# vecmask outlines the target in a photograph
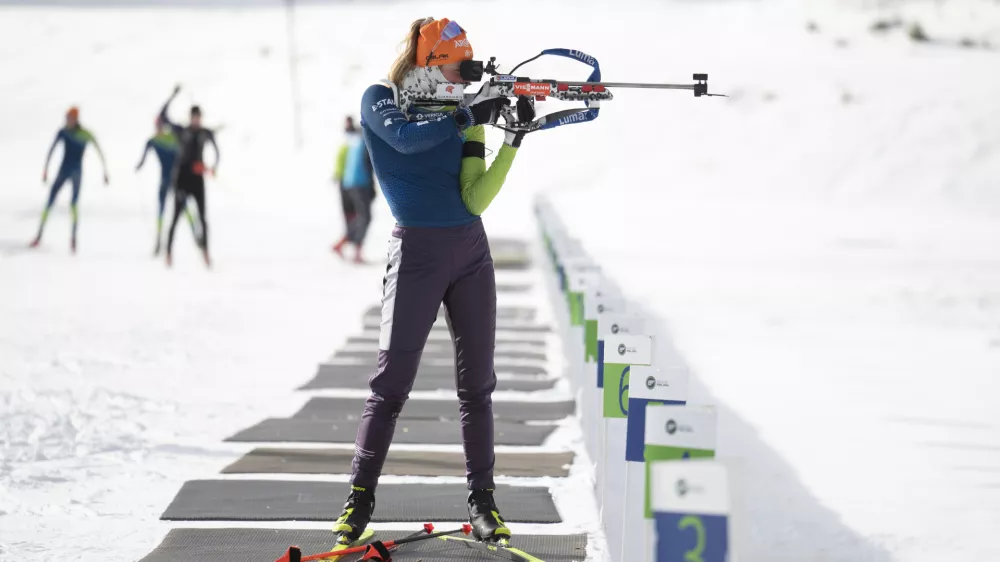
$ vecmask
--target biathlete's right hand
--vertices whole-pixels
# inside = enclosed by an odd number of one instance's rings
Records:
[[[42,181],[44,182],[42,183],[47,182],[47,171],[44,171],[43,174]]]
[[[181,89],[181,85],[180,84],[176,84],[174,88],[172,94],[175,95],[179,93]]]

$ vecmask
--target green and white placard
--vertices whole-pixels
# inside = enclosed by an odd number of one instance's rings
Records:
[[[647,475],[645,457],[645,439],[647,410],[652,406],[663,404],[683,405],[687,400],[687,391],[689,375],[687,368],[675,365],[660,367],[660,352],[663,342],[659,342],[656,365],[631,367],[627,423],[624,454],[625,460],[625,508],[622,519],[622,531],[624,536],[647,533],[649,525],[647,518],[648,505],[647,492]],[[641,540],[622,540],[621,560],[644,560],[647,545]]]
[[[651,365],[653,358],[653,337],[648,335],[629,335],[619,334],[607,337],[604,341],[603,366],[603,405],[602,412],[604,418],[626,418],[628,410],[628,394],[630,365]]]
[[[631,335],[648,333],[646,323],[646,317],[640,314],[633,314],[623,311],[624,307],[621,306],[613,308],[609,308],[606,312],[600,314],[598,319],[597,332],[598,340],[605,336],[612,336],[620,334],[625,335]]]
[[[596,363],[598,359],[599,319],[606,311],[617,310],[623,310],[627,307],[625,299],[619,296],[618,289],[607,280],[602,278],[600,284],[592,284],[586,287],[584,292],[585,352],[585,363]]]
[[[584,293],[589,286],[599,286],[601,278],[601,268],[587,259],[570,261],[564,268],[567,281],[567,298],[569,299],[570,321],[570,326],[584,326]]]
[[[645,443],[644,454],[646,465],[646,518],[652,518],[650,469],[654,461],[680,460],[698,458],[714,458],[717,439],[717,414],[714,407],[709,405],[672,405],[650,404],[646,406]]]

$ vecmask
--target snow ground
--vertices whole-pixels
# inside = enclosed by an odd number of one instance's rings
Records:
[[[699,383],[696,401],[720,404],[720,456],[740,458],[742,553],[750,560],[894,560],[996,559],[1000,546],[993,533],[1000,523],[1000,414],[992,397],[1000,390],[1000,211],[1000,128],[1000,54],[909,44],[900,37],[878,38],[857,31],[850,18],[818,21],[823,34],[809,35],[794,18],[783,27],[775,14],[767,36],[731,29],[743,49],[737,57],[705,38],[706,51],[688,53],[679,44],[690,35],[668,36],[678,66],[717,75],[714,90],[739,94],[724,102],[672,100],[650,126],[667,130],[654,142],[625,120],[605,120],[611,138],[636,138],[613,147],[607,160],[630,163],[614,171],[615,181],[564,185],[549,196],[572,232],[630,295],[644,301],[691,365]],[[975,24],[996,40],[997,7],[966,2],[958,7],[983,8]],[[691,18],[672,24],[700,29]],[[795,47],[774,48],[785,40]]]
[[[743,560],[930,560],[997,557],[1000,548],[991,533],[1000,523],[1000,417],[992,399],[1000,389],[1000,189],[1000,56],[997,52],[911,44],[899,32],[880,38],[865,31],[873,18],[894,12],[922,17],[931,36],[975,36],[1000,44],[1000,8],[986,0],[942,3],[780,2],[679,3],[575,2],[572,10],[553,4],[438,3],[304,4],[296,17],[306,145],[294,153],[283,11],[276,7],[0,8],[0,147],[6,175],[0,204],[0,559],[134,560],[154,547],[169,526],[156,519],[186,479],[211,478],[247,448],[220,440],[264,417],[288,415],[306,401],[292,390],[360,324],[362,312],[379,299],[381,266],[351,269],[331,258],[326,247],[340,229],[335,196],[327,180],[344,113],[355,111],[359,91],[382,73],[405,26],[420,14],[457,19],[473,33],[478,56],[496,55],[506,68],[548,46],[578,47],[600,58],[606,80],[687,81],[692,72],[709,72],[711,89],[734,97],[696,100],[679,93],[618,90],[595,123],[528,137],[503,193],[485,218],[493,235],[535,233],[525,222],[534,192],[547,191],[574,232],[631,295],[645,297],[697,374],[701,398],[721,405],[720,453],[743,459]],[[157,166],[132,172],[156,111],[176,80],[187,85],[172,113],[179,117],[190,102],[203,104],[207,123],[222,124],[220,177],[207,188],[216,268],[205,273],[182,227],[173,272],[151,258]],[[70,258],[65,194],[47,229],[44,249],[26,254],[47,189],[39,183],[38,169],[63,112],[77,102],[109,158],[112,186],[99,186],[99,162],[88,154],[81,206],[80,254]],[[495,17],[521,13],[559,24],[514,43]],[[378,259],[391,219],[380,200],[367,254]],[[579,64],[539,65],[539,74],[586,76]],[[563,494],[559,507],[593,514],[593,506],[566,503],[584,494]],[[806,33],[805,21],[816,20],[821,33]]]

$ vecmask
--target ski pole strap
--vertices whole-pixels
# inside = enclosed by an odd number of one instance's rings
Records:
[[[561,125],[578,123],[592,120],[597,117],[598,109],[568,109],[554,112],[543,116],[536,120],[538,126],[535,130],[553,128]]]
[[[369,544],[361,560],[369,560],[389,562],[392,559],[388,548],[379,540]]]
[[[592,121],[598,117],[599,108],[590,108],[590,101],[584,101],[588,109],[562,111],[543,117],[540,121],[539,129],[549,129],[563,125]],[[592,71],[586,82],[598,82],[602,79],[599,64],[596,58],[580,51],[561,48],[544,49],[541,54],[565,57],[579,61],[591,67]]]

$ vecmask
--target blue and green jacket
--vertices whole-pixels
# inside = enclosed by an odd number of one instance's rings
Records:
[[[161,175],[165,178],[170,178],[179,150],[179,144],[177,138],[170,132],[164,133],[159,133],[148,140],[146,144],[141,158],[137,166],[137,170],[142,167],[148,152],[152,149],[155,153],[159,161],[161,168]]]
[[[62,141],[64,151],[60,169],[61,174],[82,170],[82,163],[85,149],[88,143],[94,143],[96,148],[100,152],[96,139],[90,131],[78,125],[74,128],[64,127],[58,131],[46,157],[46,169],[57,145]]]
[[[484,212],[501,188],[518,149],[504,143],[489,169],[485,162],[485,129],[481,126],[460,128],[450,112],[431,115],[417,121],[411,121],[398,106],[394,90],[387,85],[377,84],[369,87],[362,96],[361,111],[362,132],[383,194],[399,226],[436,227],[457,226],[474,222]]]

